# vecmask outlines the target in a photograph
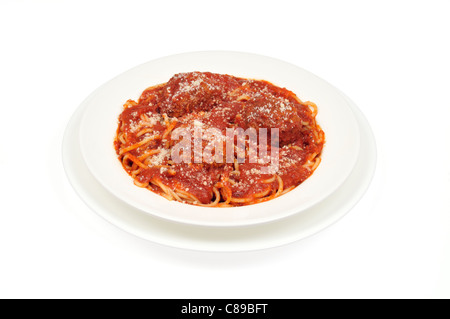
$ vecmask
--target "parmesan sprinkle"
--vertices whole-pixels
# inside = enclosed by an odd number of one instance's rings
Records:
[[[151,165],[156,166],[162,165],[162,164],[166,158],[168,158],[170,155],[170,150],[168,149],[163,148],[159,148],[160,152],[150,157],[150,161],[149,159]]]

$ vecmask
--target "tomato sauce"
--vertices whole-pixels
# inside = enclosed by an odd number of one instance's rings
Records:
[[[137,102],[129,100],[119,118],[119,131],[123,133],[122,142],[115,140],[115,148],[119,156],[121,149],[149,140],[144,144],[127,152],[132,157],[140,159],[153,150],[159,151],[147,158],[146,163],[136,177],[139,183],[149,183],[154,177],[172,189],[180,189],[195,196],[200,202],[205,204],[211,201],[214,196],[213,188],[219,183],[226,184],[231,191],[234,198],[245,198],[276,190],[280,183],[272,177],[276,174],[283,180],[284,189],[297,186],[309,177],[313,171],[307,164],[315,157],[320,156],[324,143],[324,133],[316,123],[314,112],[309,105],[298,99],[293,92],[262,80],[254,80],[207,72],[191,72],[174,75],[167,83],[146,89],[141,95]],[[163,137],[169,123],[173,123],[172,131],[178,128],[184,128],[193,132],[197,126],[204,130],[214,128],[224,136],[229,128],[257,129],[265,128],[269,130],[275,128],[279,130],[277,146],[271,140],[274,136],[268,134],[268,154],[276,146],[279,153],[279,165],[275,172],[264,173],[262,169],[267,163],[250,163],[247,156],[244,163],[194,163],[173,163],[170,157],[170,149],[177,143],[169,136]],[[201,142],[203,147],[208,144],[208,140],[203,138]],[[158,186],[150,184],[150,188],[157,192]],[[133,174],[129,168],[128,173]]]

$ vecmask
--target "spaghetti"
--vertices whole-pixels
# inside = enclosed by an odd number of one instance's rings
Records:
[[[320,163],[325,139],[324,133],[316,122],[317,106],[311,102],[303,102],[292,92],[262,80],[253,80],[206,72],[192,72],[176,74],[166,83],[148,88],[141,95],[138,101],[128,100],[120,116],[115,141],[115,149],[124,169],[134,180],[135,185],[148,189],[168,199],[195,205],[219,207],[241,206],[263,202],[280,196],[290,191],[311,176]],[[226,133],[229,128],[278,129],[278,136],[267,135],[268,149],[265,160],[251,161],[249,155],[250,142],[245,140],[243,160],[239,160],[239,149],[234,145],[232,161],[206,161],[198,151],[198,144],[203,151],[211,145],[212,136],[195,136],[196,132],[214,129],[216,146],[225,140]],[[189,144],[194,151],[184,148],[184,161],[174,161],[171,155],[177,146],[176,132],[181,129],[195,137]],[[276,170],[265,170],[268,161],[274,160],[269,156],[276,147],[278,157]],[[224,156],[213,149],[212,154],[216,159]],[[275,136],[279,144],[274,143]],[[261,153],[261,144],[257,148]]]

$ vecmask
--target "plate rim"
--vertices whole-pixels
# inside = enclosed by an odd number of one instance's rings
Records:
[[[139,238],[168,247],[208,252],[245,252],[278,247],[304,239],[316,234],[334,224],[348,213],[361,199],[368,190],[376,171],[377,161],[377,149],[375,137],[369,123],[357,106],[353,104],[359,122],[360,129],[365,131],[366,140],[362,139],[367,150],[361,153],[358,159],[358,163],[363,163],[361,158],[366,155],[365,166],[361,171],[363,176],[357,179],[358,185],[355,192],[349,192],[344,189],[340,190],[344,195],[339,203],[328,203],[334,205],[324,217],[315,224],[309,227],[305,233],[293,232],[289,237],[281,228],[289,224],[300,225],[301,221],[298,216],[293,216],[283,219],[284,224],[277,221],[267,224],[257,225],[250,227],[233,227],[225,228],[229,241],[220,242],[180,240],[176,233],[179,229],[187,228],[191,236],[196,236],[197,231],[211,230],[209,234],[213,237],[217,234],[214,227],[195,226],[168,221],[144,213],[130,206],[130,212],[138,214],[138,218],[143,218],[150,223],[155,223],[163,226],[166,236],[160,236],[156,233],[140,230],[125,222],[120,222],[104,205],[104,201],[91,193],[80,182],[81,177],[78,170],[84,163],[80,162],[81,154],[77,157],[71,156],[77,153],[77,147],[73,148],[73,142],[82,109],[80,107],[74,112],[65,129],[61,147],[61,158],[66,177],[77,195],[92,211],[119,229]],[[235,242],[234,229],[264,229],[271,229],[272,233],[266,233],[277,239],[273,240],[240,242]],[[118,200],[98,183],[91,174],[92,179],[97,183],[100,191],[113,199]],[[90,175],[89,170],[84,166],[84,173]],[[277,231],[279,236],[273,236]],[[73,167],[78,167],[74,171]],[[353,171],[352,175],[357,173]]]

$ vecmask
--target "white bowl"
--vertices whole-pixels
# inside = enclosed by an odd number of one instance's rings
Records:
[[[351,172],[358,157],[360,146],[360,139],[357,121],[347,101],[335,87],[304,69],[276,59],[247,53],[210,51],[180,54],[159,59],[138,66],[114,78],[96,90],[82,103],[86,108],[82,118],[80,129],[80,147],[87,166],[95,178],[107,189],[118,198],[132,206],[152,215],[172,221],[205,226],[242,226],[274,221],[303,211],[322,201],[336,190],[344,182]],[[319,110],[317,121],[324,131],[326,140],[322,155],[322,162],[310,178],[290,192],[267,202],[242,207],[222,208],[199,207],[168,200],[148,190],[135,186],[131,177],[126,173],[118,159],[113,146],[118,117],[122,110],[124,102],[129,99],[138,99],[143,90],[150,86],[168,81],[173,74],[191,71],[207,71],[247,78],[263,79],[292,91],[302,100],[316,102]]]

